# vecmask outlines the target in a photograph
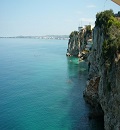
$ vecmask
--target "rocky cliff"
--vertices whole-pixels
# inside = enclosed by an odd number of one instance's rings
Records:
[[[69,37],[68,47],[67,51],[67,55],[70,56],[70,55],[77,56],[79,53],[80,45],[79,32],[75,31],[71,33]]]
[[[103,111],[104,115],[104,126],[105,130],[120,130],[120,23],[117,19],[113,17],[111,10],[109,11],[102,12],[96,15],[96,25],[93,31],[93,44],[91,52],[89,53],[88,60],[89,77],[87,82],[86,89],[83,94],[85,98],[85,100],[98,110],[99,108],[99,112]]]
[[[69,56],[76,56],[80,57],[83,50],[85,50],[85,48],[87,44],[87,42],[92,36],[91,26],[89,25],[88,24],[85,28],[81,28],[81,30],[77,31],[75,31],[71,32],[70,37],[69,35],[69,39],[67,53],[66,55]]]

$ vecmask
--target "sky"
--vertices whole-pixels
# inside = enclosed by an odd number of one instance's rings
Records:
[[[72,31],[77,30],[78,30],[78,26],[82,26],[87,25],[89,24],[94,25],[96,13],[109,9],[113,9],[114,13],[116,13],[120,10],[120,6],[114,3],[110,0],[0,0],[0,36],[22,36],[33,36],[54,35],[69,35]]]

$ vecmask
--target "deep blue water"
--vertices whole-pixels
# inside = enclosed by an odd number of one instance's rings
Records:
[[[88,119],[88,114],[90,110],[89,106],[85,102],[82,95],[85,88],[85,83],[87,76],[87,68],[85,62],[79,62],[77,58],[67,57],[65,55],[67,48],[67,40],[52,40],[30,39],[0,39],[0,130],[97,130],[101,127],[96,121],[92,121]]]

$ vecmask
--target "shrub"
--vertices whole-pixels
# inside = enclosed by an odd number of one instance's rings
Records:
[[[106,11],[98,13],[97,13],[96,17],[95,26],[97,26],[101,28],[103,28],[105,36],[107,33],[108,29],[111,25],[111,23],[109,23],[109,19],[110,21],[112,16],[113,18],[114,15],[113,10],[106,10]]]
[[[106,10],[106,11],[99,13],[96,15],[96,19],[95,26],[99,27],[103,29],[104,36],[104,40],[102,48],[102,54],[105,61],[110,64],[113,60],[114,56],[118,50],[119,53],[120,51],[120,21],[114,17],[113,11],[111,10]]]
[[[71,38],[78,35],[78,31],[74,31],[70,33],[72,34],[69,35],[69,38]]]

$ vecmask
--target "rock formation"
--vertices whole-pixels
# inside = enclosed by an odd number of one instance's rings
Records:
[[[66,55],[69,56],[75,56],[80,57],[86,54],[82,51],[84,50],[84,52],[87,44],[87,40],[89,42],[92,36],[91,26],[89,25],[88,25],[84,28],[80,28],[82,29],[78,31],[74,31],[70,34],[69,38],[68,47]]]
[[[80,42],[78,36],[79,38],[79,32],[75,31],[71,33],[69,37],[70,38],[68,44],[68,48],[67,52],[68,56],[71,55],[77,56],[79,54]]]
[[[96,23],[95,27],[93,31],[93,44],[91,52],[90,52],[88,57],[89,69],[89,77],[87,82],[87,86],[83,94],[85,98],[85,100],[97,109],[104,112],[104,126],[105,130],[120,130],[120,24],[119,20],[114,17],[111,10],[109,11],[105,11],[100,13],[96,15]],[[102,108],[101,110],[99,109]]]
[[[86,84],[86,88],[84,92],[83,91],[83,95],[86,101],[93,106],[94,110],[94,112],[90,117],[90,118],[95,117],[100,118],[98,117],[104,116],[104,126],[105,130],[120,130],[120,19],[119,15],[114,14],[112,10],[106,10],[106,11],[98,13],[96,16],[95,26],[92,33],[90,26],[86,26],[85,28],[80,28],[79,32],[77,31],[72,32],[69,37],[68,47],[66,56],[77,56],[83,59],[87,58],[88,68],[88,80]]]

